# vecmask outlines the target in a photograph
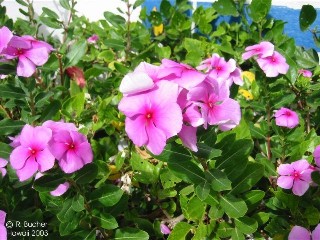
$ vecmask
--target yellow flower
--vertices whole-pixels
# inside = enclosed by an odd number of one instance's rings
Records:
[[[251,84],[255,79],[255,74],[249,71],[243,71],[242,74],[242,78],[247,78],[250,82]]]
[[[117,170],[115,165],[108,165],[108,166],[110,173],[109,177],[107,178],[110,180],[116,180],[120,178],[121,177],[121,173]]]
[[[244,97],[247,99],[245,100],[253,100],[254,97],[253,97],[252,93],[251,93],[247,90],[240,88],[238,92]]]
[[[161,22],[161,24],[157,26],[153,26],[153,32],[155,36],[158,36],[162,34],[164,29],[164,26]],[[157,8],[155,7],[151,10],[153,11],[157,11]]]

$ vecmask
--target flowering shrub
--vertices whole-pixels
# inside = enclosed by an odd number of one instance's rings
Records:
[[[70,14],[66,22],[56,12],[44,7],[41,16],[35,17],[32,1],[19,0],[20,10],[28,19],[12,20],[6,13],[6,8],[0,4],[0,225],[0,239],[19,239],[33,237],[53,239],[297,239],[318,239],[320,218],[319,195],[320,174],[319,99],[319,59],[315,50],[296,46],[294,40],[283,33],[285,22],[268,17],[271,1],[253,0],[249,5],[243,1],[216,1],[208,8],[199,7],[190,14],[192,7],[186,0],[180,0],[173,4],[166,0],[161,0],[160,10],[154,9],[149,13],[142,7],[139,21],[131,22],[131,13],[144,2],[124,0],[126,16],[105,11],[103,19],[93,23],[76,13],[76,1],[60,0],[60,5]],[[312,5],[301,9],[300,27],[302,31],[308,29],[314,20]],[[230,23],[215,21],[224,15],[238,17],[239,21]],[[49,27],[50,34],[41,34],[41,26]]]

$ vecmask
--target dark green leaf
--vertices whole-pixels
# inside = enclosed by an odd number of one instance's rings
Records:
[[[263,20],[267,15],[270,9],[271,5],[271,0],[252,0],[251,4],[249,6],[249,11],[250,9],[249,15],[252,19],[255,22],[259,22]]]
[[[179,222],[174,228],[168,238],[168,240],[185,240],[187,235],[191,229],[192,227],[191,225],[185,222]]]
[[[221,206],[229,217],[234,218],[236,218],[243,217],[246,213],[248,209],[246,204],[243,200],[230,195],[222,196],[221,194],[220,198],[220,202]]]
[[[43,111],[40,118],[43,121],[49,120],[54,118],[61,108],[62,106],[60,101],[58,100],[53,100]]]
[[[17,121],[9,119],[4,119],[0,121],[0,135],[4,135],[2,136],[9,135],[13,135],[22,129],[25,124],[25,122],[21,121]]]
[[[0,94],[1,98],[5,99],[6,98],[18,99],[22,99],[26,97],[26,95],[25,93],[21,88],[15,87],[11,85],[7,84],[1,84],[0,87]]]
[[[0,142],[0,158],[9,159],[10,153],[11,155],[12,148],[7,144]]]
[[[167,162],[170,159],[174,159],[177,161],[187,159],[191,160],[192,158],[192,157],[188,151],[182,146],[174,142],[170,143],[168,143],[161,154],[159,155],[153,155],[156,159]]]
[[[123,40],[115,39],[107,39],[104,41],[104,45],[109,48],[111,48],[115,50],[124,50],[125,48],[125,44]],[[108,58],[110,58],[109,56]]]
[[[311,5],[303,5],[300,12],[299,19],[300,29],[303,31],[307,30],[310,26],[315,20],[317,16],[317,12],[313,6]]]
[[[93,191],[90,197],[91,198],[91,202],[96,201],[98,201],[105,206],[113,206],[120,200],[123,193],[123,192],[119,187],[109,184],[107,184],[102,187]]]
[[[252,218],[250,218],[246,216],[236,219],[235,220],[235,224],[238,229],[243,233],[246,234],[250,234],[256,232],[257,228],[258,228],[258,224],[256,220]]]
[[[96,225],[105,229],[109,230],[114,229],[118,227],[118,224],[116,220],[111,214],[107,213],[100,212],[96,212],[94,213],[93,214],[93,220]]]
[[[320,172],[316,171],[313,171],[311,174],[311,175],[313,182],[314,182],[319,185],[320,185]]]
[[[78,184],[84,184],[92,182],[97,176],[98,172],[98,167],[95,165],[97,164],[91,163],[93,164],[88,164],[86,165],[76,173],[76,175],[74,179]]]
[[[195,192],[199,199],[203,201],[204,200],[207,198],[210,192],[210,186],[209,182],[206,181],[201,183],[197,186],[196,185]]]
[[[10,64],[2,63],[0,61],[0,70],[1,74],[7,75],[10,74],[15,74],[16,72],[16,66]]]
[[[79,195],[74,196],[72,200],[72,205],[71,205],[73,210],[77,212],[79,212],[85,209],[84,204],[85,204],[84,202],[84,198],[83,196],[79,194]]]
[[[230,181],[225,173],[218,169],[212,169],[207,172],[205,172],[206,177],[211,184],[211,188],[216,191],[220,191],[229,190],[231,189],[231,181]]]
[[[80,40],[73,45],[71,46],[70,50],[66,55],[67,61],[65,65],[65,68],[72,66],[75,66],[82,58],[85,54],[87,50],[87,41],[83,39],[81,40]]]
[[[38,16],[40,17],[38,17],[41,22],[42,23],[47,26],[51,28],[58,29],[62,28],[62,27],[61,23],[56,19],[51,17]]]
[[[35,180],[34,185],[33,184],[34,189],[40,192],[47,192],[51,191],[55,189],[61,184],[65,182],[65,179],[62,178],[55,175],[54,176],[50,175],[45,175]]]
[[[112,239],[116,240],[148,240],[149,238],[149,236],[147,232],[138,229],[132,228],[127,227],[125,228],[117,229],[115,234],[115,238]]]
[[[214,10],[215,9],[219,14],[224,15],[238,16],[239,14],[236,7],[235,2],[232,0],[219,0],[213,3]]]

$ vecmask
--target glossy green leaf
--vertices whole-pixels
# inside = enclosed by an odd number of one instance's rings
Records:
[[[81,92],[67,99],[62,105],[62,109],[68,113],[72,116],[80,116],[80,115],[84,109],[85,98],[85,94],[82,92]]]
[[[58,100],[53,100],[43,111],[40,118],[43,121],[49,120],[54,118],[62,107],[62,105],[60,101]]]
[[[47,192],[51,191],[55,189],[61,184],[65,182],[65,179],[62,178],[56,175],[45,175],[35,180],[33,187],[36,190],[40,192]]]
[[[59,19],[59,15],[50,9],[46,7],[42,7],[42,9],[43,13],[44,13],[48,16],[52,18]]]
[[[246,213],[248,209],[246,203],[241,199],[235,197],[231,195],[227,195],[223,196],[221,194],[220,198],[220,202],[221,206],[229,217],[234,218],[236,218],[243,217]]]
[[[257,228],[258,228],[258,224],[256,220],[252,218],[246,216],[244,217],[240,217],[242,218],[235,219],[235,225],[240,231],[241,232],[245,234],[250,234],[256,232]]]
[[[76,43],[72,45],[66,56],[67,62],[66,60],[65,68],[77,65],[77,64],[84,56],[87,50],[87,41],[83,39],[76,42]]]
[[[59,0],[60,5],[67,10],[70,10],[70,7],[69,0]]]
[[[118,224],[116,220],[111,214],[102,212],[94,212],[92,216],[93,218],[93,222],[98,226],[108,230],[114,229],[118,227]]]
[[[300,29],[303,31],[307,30],[316,19],[317,15],[317,12],[313,6],[308,4],[309,5],[303,5],[300,11],[299,19]]]
[[[196,185],[195,192],[196,194],[199,199],[203,201],[204,200],[207,198],[210,192],[210,183],[207,181],[205,181],[201,183],[197,186]]]
[[[8,144],[1,142],[0,143],[0,158],[9,159],[9,157],[12,151],[12,149]]]
[[[185,240],[187,235],[191,229],[192,227],[191,225],[185,222],[179,222],[174,228],[168,238],[168,240]]]
[[[41,22],[42,23],[48,27],[56,29],[58,29],[62,28],[62,24],[59,22],[58,22],[56,18],[41,16],[39,16],[39,19]]]
[[[249,6],[249,11],[250,9],[249,15],[252,19],[255,22],[259,22],[263,20],[267,15],[271,7],[271,0],[252,0],[251,4]]]
[[[148,162],[148,160],[141,158],[141,156],[134,152],[133,152],[130,160],[132,167],[134,171],[134,178],[139,182],[145,183],[147,184],[156,182],[158,180],[159,176],[157,169],[157,166],[154,165]]]
[[[17,99],[22,99],[26,98],[26,94],[25,93],[21,88],[15,87],[11,85],[7,84],[1,84],[0,87],[0,94],[1,98],[6,99],[4,98]]]
[[[219,237],[224,238],[230,237],[232,234],[232,232],[234,228],[228,223],[223,221],[224,222],[219,222],[218,227],[216,233]]]
[[[97,176],[98,172],[98,168],[96,164],[92,163],[86,165],[77,172],[74,179],[78,184],[84,184],[92,182]]]
[[[114,185],[108,184],[105,185],[93,191],[90,197],[90,202],[97,201],[104,205],[105,206],[112,206],[116,204],[120,200],[123,193],[123,191],[118,187]]]
[[[81,195],[79,194],[75,196],[74,196],[72,200],[72,205],[71,205],[73,210],[77,212],[79,212],[85,209],[84,204],[85,204],[84,199],[85,198]]]
[[[245,240],[245,236],[244,235],[238,228],[234,228],[233,230],[232,228],[231,235],[231,239],[234,240]]]
[[[238,16],[239,14],[236,7],[235,2],[231,0],[219,0],[213,3],[214,10],[215,9],[219,14],[224,15]]]
[[[147,232],[138,229],[132,228],[127,227],[125,228],[121,228],[116,230],[115,237],[112,239],[117,240],[148,240],[149,238],[149,236]]]
[[[231,181],[230,181],[225,173],[218,169],[212,169],[206,172],[205,171],[206,178],[211,184],[211,188],[216,191],[220,191],[229,190],[231,189]]]

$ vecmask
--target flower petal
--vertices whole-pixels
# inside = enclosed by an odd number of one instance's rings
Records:
[[[289,176],[281,176],[279,177],[278,177],[277,181],[277,185],[282,188],[287,189],[291,189],[293,185],[294,179],[293,177]]]
[[[133,142],[136,145],[140,147],[148,142],[148,136],[146,130],[146,121],[145,117],[140,115],[135,118],[130,119],[132,118],[127,117],[125,123],[125,129],[129,137]]]
[[[302,196],[308,189],[310,185],[308,184],[310,183],[297,179],[299,180],[295,180],[293,184],[292,192],[296,195],[298,196]]]
[[[81,159],[74,151],[70,150],[66,153],[65,158],[64,158],[59,161],[59,165],[64,172],[67,173],[72,173],[78,170],[83,167],[82,161]]]
[[[146,129],[148,137],[148,141],[146,144],[147,148],[154,154],[156,155],[160,154],[163,150],[166,144],[166,137],[162,130],[161,130],[154,126],[155,125],[151,123],[146,126]]]
[[[198,151],[197,144],[197,135],[196,137],[197,128],[195,127],[183,125],[182,129],[181,130],[178,134],[179,137],[181,138],[183,145],[187,147],[193,151],[196,152]]]
[[[67,182],[60,184],[56,189],[50,192],[51,195],[54,196],[59,196],[63,195],[69,188],[70,186],[71,185]]]
[[[24,167],[16,171],[17,174],[20,181],[24,181],[28,179],[34,175],[37,172],[38,168],[38,164],[35,160],[34,158],[29,158],[26,162],[26,163]]]
[[[310,167],[310,165],[308,161],[304,159],[302,159],[291,163],[291,166],[297,171],[301,173],[302,172]]]
[[[36,67],[34,63],[24,56],[20,55],[22,56],[19,56],[19,61],[17,67],[17,75],[20,76],[25,77],[29,77],[36,71]]]
[[[28,58],[30,60],[36,65],[38,66],[42,66],[44,64],[48,61],[49,56],[48,52],[46,48],[33,48],[29,50],[27,50],[24,54],[24,56]]]
[[[310,232],[306,229],[304,227],[298,226],[294,226],[290,232],[288,238],[288,240],[311,240],[310,236]]]
[[[279,165],[279,166],[277,170],[278,174],[283,175],[291,175],[294,171],[294,169],[292,165],[290,164],[283,164]]]
[[[40,151],[37,153],[36,160],[38,162],[39,166],[39,171],[42,172],[46,171],[52,168],[54,165],[55,158],[49,150],[50,149],[46,148],[42,151]]]
[[[75,152],[78,156],[82,158],[82,162],[85,164],[91,163],[93,159],[93,154],[91,146],[88,142],[84,142],[80,144],[78,148]]]
[[[17,170],[17,169],[21,169],[25,164],[27,159],[31,156],[30,151],[28,148],[21,146],[19,146],[13,150],[10,156],[10,163],[13,168]]]
[[[320,224],[318,224],[314,230],[312,232],[312,239],[315,240],[320,239]]]

